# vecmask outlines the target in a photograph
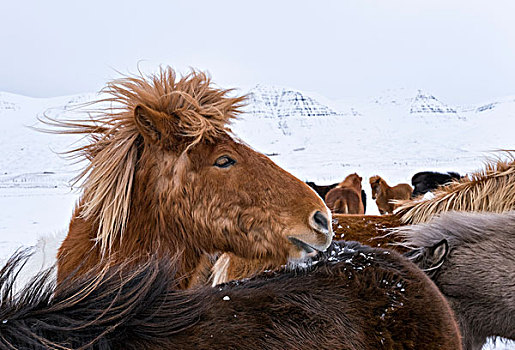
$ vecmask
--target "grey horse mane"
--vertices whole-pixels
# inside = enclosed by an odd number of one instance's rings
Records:
[[[515,210],[501,214],[484,212],[480,213],[474,212],[447,212],[439,215],[429,222],[421,224],[404,226],[394,229],[405,241],[402,245],[412,249],[416,249],[424,247],[430,247],[440,242],[445,239],[449,245],[450,249],[460,244],[479,243],[486,238],[500,231],[507,232],[515,232]]]

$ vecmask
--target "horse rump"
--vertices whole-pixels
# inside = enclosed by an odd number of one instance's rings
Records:
[[[327,205],[333,213],[344,214],[364,214],[364,210],[362,202],[361,194],[352,189],[346,188],[334,188],[328,192],[326,196],[325,201]]]

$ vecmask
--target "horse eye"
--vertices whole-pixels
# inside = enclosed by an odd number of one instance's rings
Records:
[[[215,161],[214,166],[221,168],[227,168],[235,164],[236,162],[235,160],[227,156],[221,156]]]

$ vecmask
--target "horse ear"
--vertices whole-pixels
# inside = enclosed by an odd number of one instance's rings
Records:
[[[160,121],[162,118],[159,114],[159,112],[153,110],[143,105],[137,105],[134,109],[134,114],[136,125],[145,138],[148,138],[154,142],[160,141],[162,133],[159,129]]]
[[[432,266],[430,266],[430,268],[435,269],[439,268],[444,262],[449,252],[449,247],[448,243],[446,239],[441,240],[441,241],[430,248],[429,253],[431,257],[432,262]]]

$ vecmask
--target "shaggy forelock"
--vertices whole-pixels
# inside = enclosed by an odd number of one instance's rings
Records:
[[[175,124],[180,134],[174,136],[183,138],[189,147],[204,140],[210,142],[220,135],[229,131],[228,124],[241,110],[245,97],[227,97],[232,91],[213,87],[210,77],[205,73],[196,71],[179,78],[171,67],[161,69],[157,74],[147,77],[143,76],[127,77],[109,83],[103,92],[109,96],[94,103],[110,107],[93,110],[88,119],[61,121],[51,120],[46,123],[61,128],[55,133],[76,134],[84,134],[89,136],[90,144],[69,151],[72,158],[86,159],[90,162],[75,179],[84,190],[83,205],[80,216],[87,219],[95,219],[98,224],[97,239],[105,255],[109,250],[117,237],[121,244],[128,218],[133,180],[138,158],[138,147],[141,142],[141,137],[134,118],[134,108],[138,105],[143,105],[169,117],[169,122]]]

